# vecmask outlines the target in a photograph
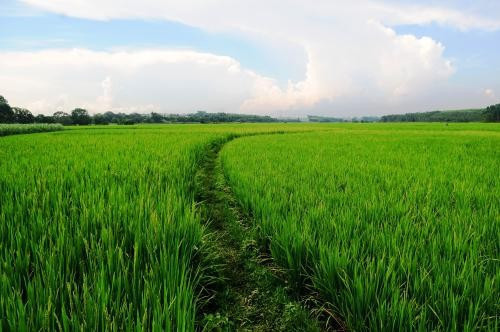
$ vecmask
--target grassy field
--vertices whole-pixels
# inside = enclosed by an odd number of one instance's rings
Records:
[[[336,125],[330,132],[250,137],[232,141],[222,151],[222,165],[236,196],[246,210],[253,214],[261,245],[270,250],[273,258],[288,271],[291,279],[300,291],[308,284],[329,304],[339,324],[351,330],[409,331],[499,329],[500,247],[500,131],[498,126],[470,125],[455,126],[411,124],[381,125]]]
[[[286,134],[240,137],[223,147],[220,158],[222,169],[238,201],[253,217],[253,225],[261,250],[269,250],[276,263],[287,270],[289,280],[298,293],[316,292],[340,323],[352,330],[469,330],[475,328],[494,330],[499,328],[500,237],[499,212],[500,126],[492,124],[449,125],[439,124],[339,124],[335,125],[263,124],[255,125],[160,125],[72,127],[63,131],[0,138],[0,330],[149,330],[194,331],[198,325],[204,287],[211,284],[214,252],[207,238],[209,232],[195,201],[195,176],[209,148],[240,136],[271,133]]]
[[[20,134],[26,134],[42,132],[46,132],[59,131],[64,129],[61,124],[0,124],[0,136],[4,136]]]
[[[203,282],[204,254],[204,228],[194,207],[194,176],[200,159],[210,144],[240,134],[281,130],[305,130],[288,126],[265,125],[229,126],[202,126],[198,125],[156,126],[137,126],[75,127],[62,132],[3,137],[0,143],[0,330],[80,328],[86,329],[141,329],[194,330],[197,297],[196,286]]]
[[[0,293],[0,315],[4,329],[44,329],[51,330],[81,327],[85,329],[117,329],[149,327],[188,330],[194,327],[196,271],[190,270],[196,247],[200,247],[203,231],[192,205],[190,178],[206,143],[215,138],[214,134],[163,131],[153,129],[137,131],[114,129],[100,130],[79,130],[33,136],[12,136],[0,140],[0,206],[0,259],[2,266]]]

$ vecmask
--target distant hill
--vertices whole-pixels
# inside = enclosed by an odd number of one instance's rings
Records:
[[[483,121],[496,122],[493,120],[495,116],[491,117],[490,114],[497,112],[500,105],[494,105],[496,106],[491,106],[486,109],[470,109],[458,110],[436,111],[417,113],[412,113],[389,115],[382,116],[380,120],[382,122],[485,122]]]

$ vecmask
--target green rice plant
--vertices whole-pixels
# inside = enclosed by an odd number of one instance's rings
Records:
[[[194,178],[202,157],[213,141],[225,141],[238,135],[287,130],[307,130],[305,126],[262,125],[146,125],[123,128],[119,126],[71,128],[62,132],[4,137],[0,139],[0,330],[145,330],[194,331],[200,288],[212,277],[206,274],[210,263],[204,259],[206,233],[194,201]]]
[[[19,134],[28,134],[33,133],[44,132],[59,131],[65,128],[60,124],[0,124],[0,136],[5,136]]]
[[[477,124],[451,126],[447,127],[442,124],[363,124],[331,125],[331,131],[283,135],[245,137],[229,143],[221,152],[221,162],[228,181],[244,209],[253,215],[260,243],[270,251],[275,261],[289,272],[290,279],[298,291],[313,287],[342,324],[355,331],[498,330],[500,323],[500,181],[498,174],[500,167],[500,127]]]
[[[0,325],[5,329],[115,329],[140,329],[193,330],[195,319],[195,287],[198,277],[191,261],[202,244],[203,228],[195,212],[190,189],[198,158],[203,154],[204,146],[215,135],[167,132],[159,130],[138,131],[102,130],[70,130],[63,133],[39,135],[35,141],[29,136],[12,136],[0,140],[0,243],[1,278],[0,295]]]
[[[428,124],[312,125],[297,124],[161,125],[71,127],[61,132],[4,137],[0,138],[0,330],[144,330],[194,331],[202,287],[211,280],[205,229],[194,200],[194,179],[201,159],[211,145],[245,135],[307,131],[312,133],[260,136],[237,139],[222,151],[223,168],[243,206],[254,214],[261,242],[270,248],[275,260],[290,271],[290,275],[299,291],[305,281],[317,289],[352,330],[413,329],[495,329],[498,325],[499,240],[498,221],[498,179],[493,169],[498,169],[498,127],[487,124],[451,125]]]

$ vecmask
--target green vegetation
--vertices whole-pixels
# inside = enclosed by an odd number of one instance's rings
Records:
[[[158,329],[186,331],[194,330],[197,307],[203,299],[198,297],[201,288],[211,284],[212,276],[205,271],[212,270],[205,239],[206,234],[195,205],[194,177],[200,160],[210,145],[238,134],[284,130],[305,130],[300,128],[263,125],[209,127],[199,125],[161,126],[116,127],[71,130],[34,136],[23,135],[0,138],[0,330],[40,330],[72,329],[95,330]]]
[[[5,136],[19,134],[25,134],[43,132],[59,131],[64,129],[61,124],[0,124],[0,136]]]
[[[61,111],[57,111],[51,116],[40,114],[35,116],[27,109],[10,106],[8,102],[4,97],[0,95],[0,123],[59,123],[65,125],[87,125],[91,124],[100,125],[114,124],[129,125],[144,123],[256,123],[302,122],[298,118],[279,119],[267,116],[225,113],[209,113],[202,111],[189,114],[162,114],[158,113],[142,114],[134,113],[130,114],[107,112],[90,115],[87,110],[80,108],[72,109],[71,114]],[[411,113],[391,115],[386,115],[381,117],[373,116],[356,117],[348,120],[342,118],[311,115],[306,116],[309,122],[329,123],[344,122],[469,122],[500,122],[500,103],[483,109],[456,110],[450,111],[436,111],[420,113]]]
[[[411,113],[391,115],[386,115],[381,117],[381,122],[500,122],[500,118],[498,109],[500,109],[500,104],[498,105],[491,106],[486,109],[453,110],[449,111],[437,111],[417,113]]]
[[[91,117],[85,109],[77,108],[72,111],[71,116],[71,123],[75,125],[88,125],[92,123],[92,119]]]
[[[57,111],[52,116],[40,114],[35,116],[27,109],[15,107],[11,107],[6,99],[0,95],[0,124],[5,123],[59,123],[63,125],[87,125],[92,124],[101,125],[114,124],[131,125],[141,123],[266,123],[289,122],[298,122],[298,119],[291,119],[281,120],[267,116],[224,113],[209,113],[201,111],[190,114],[162,114],[158,113],[142,114],[134,113],[130,114],[107,112],[90,115],[87,110],[81,108],[77,108],[71,111],[71,114],[61,111]]]
[[[264,250],[269,250],[277,263],[287,270],[291,281],[299,292],[310,288],[318,292],[339,323],[351,330],[390,331],[429,330],[499,330],[500,266],[500,186],[498,172],[500,165],[500,128],[496,126],[474,125],[449,126],[423,125],[377,125],[337,125],[333,131],[243,138],[229,143],[222,151],[222,165],[235,194],[245,210],[252,213],[258,234],[257,239]]]
[[[0,123],[9,123],[14,122],[14,113],[8,102],[4,97],[0,95]]]
[[[196,178],[197,194],[202,220],[209,220],[208,228],[212,235],[211,252],[214,256],[213,273],[216,278],[207,295],[213,297],[211,304],[203,309],[202,326],[206,330],[238,331],[242,330],[263,331],[319,331],[318,325],[312,314],[300,302],[291,298],[289,286],[281,281],[282,273],[276,275],[279,268],[268,260],[268,264],[262,265],[263,255],[255,245],[255,232],[248,217],[239,209],[239,205],[227,184],[221,171],[220,159],[217,158],[219,151],[224,142],[213,143],[204,158]]]
[[[318,116],[312,115],[308,115],[307,118],[309,122],[331,123],[348,122],[364,122],[362,123],[371,122],[376,122],[380,121],[380,117],[374,116],[370,116],[356,117],[349,119],[340,118],[332,117]]]
[[[342,124],[287,124],[75,126],[59,132],[0,137],[0,330],[149,330],[192,331],[197,328],[267,330],[314,330],[316,313],[328,318],[332,326],[358,330],[499,330],[500,237],[500,190],[498,177],[500,130],[497,124]]]
[[[500,104],[496,104],[498,105],[494,105],[487,107],[484,113],[486,123],[487,122],[500,122]]]
[[[342,122],[346,122],[348,121],[342,118],[330,117],[312,115],[308,115],[307,118],[309,122],[318,122],[329,123]]]
[[[30,136],[12,136],[0,140],[0,243],[1,280],[0,285],[0,325],[4,330],[109,329],[115,330],[160,328],[170,330],[193,330],[195,318],[195,286],[200,276],[193,262],[202,246],[203,229],[194,211],[190,190],[197,161],[204,151],[204,144],[215,137],[209,133],[189,134],[172,130],[122,131],[116,130],[80,130],[38,135],[36,141]]]

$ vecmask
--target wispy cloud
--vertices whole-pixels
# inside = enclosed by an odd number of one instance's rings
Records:
[[[256,18],[260,18],[265,22],[269,20],[279,22],[291,17],[300,25],[309,18],[320,19],[324,22],[329,19],[333,20],[342,14],[349,14],[349,18],[362,20],[373,19],[381,22],[386,25],[439,23],[463,29],[477,29],[496,30],[500,29],[500,14],[495,18],[481,16],[449,7],[411,4],[386,1],[362,0],[355,1],[345,0],[319,0],[312,3],[306,0],[292,0],[285,2],[274,0],[258,0],[247,3],[227,0],[214,0],[198,1],[194,0],[176,1],[150,0],[139,1],[129,0],[109,0],[105,1],[93,0],[82,1],[76,0],[21,0],[25,3],[41,9],[66,15],[91,19],[102,20],[121,18],[162,18],[186,23],[207,28],[237,28],[253,30],[259,30]]]

